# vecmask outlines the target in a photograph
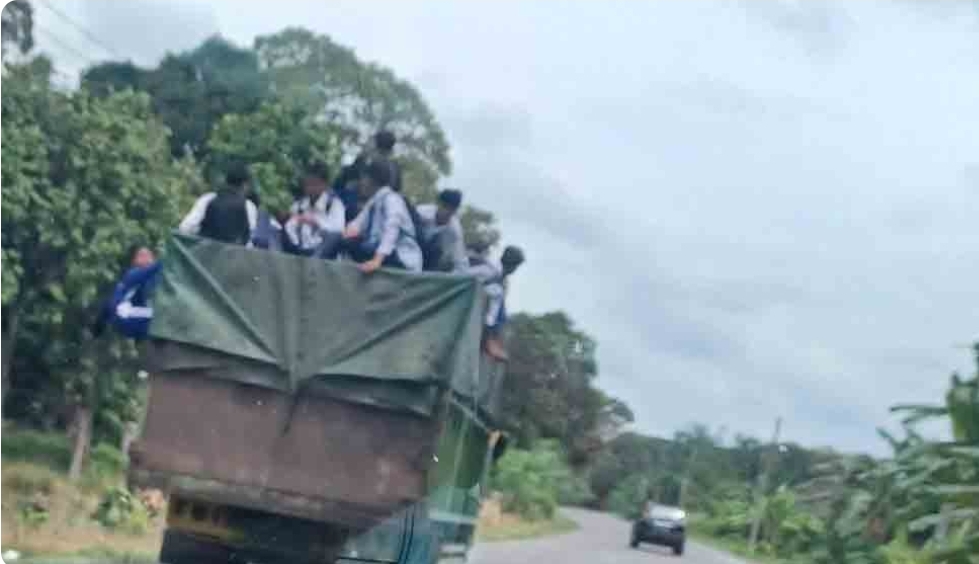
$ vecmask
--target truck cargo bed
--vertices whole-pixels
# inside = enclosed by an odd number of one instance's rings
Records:
[[[432,464],[441,417],[425,417],[404,411],[390,410],[309,393],[294,395],[272,389],[187,371],[151,374],[148,409],[141,438],[132,446],[130,480],[136,485],[161,488],[191,498],[261,510],[340,526],[355,535],[425,496],[428,467]]]

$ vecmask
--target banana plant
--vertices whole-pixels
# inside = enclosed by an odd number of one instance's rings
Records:
[[[924,441],[895,458],[902,468],[905,479],[902,485],[910,495],[909,511],[915,516],[907,526],[912,533],[931,532],[931,560],[936,563],[955,564],[979,564],[979,342],[975,346],[977,373],[972,379],[965,379],[954,373],[943,405],[896,405],[891,411],[906,413],[905,424],[910,425],[927,419],[942,418],[950,423],[952,440],[937,442]]]

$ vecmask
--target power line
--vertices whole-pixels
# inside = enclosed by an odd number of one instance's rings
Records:
[[[99,39],[85,27],[55,7],[47,0],[41,0],[44,6],[50,11],[59,17],[80,32],[90,41],[105,50],[113,56],[119,59],[124,59],[124,57]]]
[[[43,27],[42,27],[35,23],[35,28],[57,45],[69,53],[88,64],[93,64],[96,62],[93,59],[65,41],[60,38],[55,34]]]

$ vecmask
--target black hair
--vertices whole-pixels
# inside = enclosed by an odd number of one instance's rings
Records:
[[[506,265],[518,266],[526,260],[523,251],[519,247],[513,246],[507,246],[504,250],[501,259],[501,264]]]
[[[377,149],[388,152],[392,151],[396,142],[396,138],[394,134],[387,130],[379,130],[374,136],[374,142]]]
[[[370,179],[378,187],[389,186],[391,178],[391,169],[390,162],[384,159],[373,159],[362,168],[361,175]]]
[[[315,161],[310,163],[305,167],[304,172],[305,176],[317,178],[321,179],[325,181],[329,181],[330,175],[329,165],[321,161]]]
[[[454,189],[444,189],[439,193],[438,198],[439,201],[451,209],[455,210],[459,209],[462,203],[463,194],[460,190]]]
[[[234,188],[239,188],[250,181],[250,174],[247,167],[244,163],[235,163],[230,166],[226,172],[225,180],[227,185]]]

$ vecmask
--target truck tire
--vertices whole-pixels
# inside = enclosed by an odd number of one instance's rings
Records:
[[[169,529],[165,532],[160,552],[159,559],[162,564],[228,564],[234,562],[234,554],[232,550],[216,542],[178,531]]]
[[[684,552],[685,546],[684,542],[680,544],[677,544],[672,547],[674,555],[678,556],[682,556]]]

